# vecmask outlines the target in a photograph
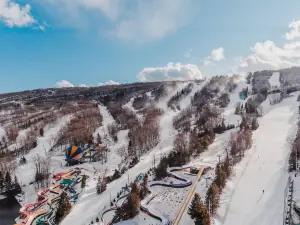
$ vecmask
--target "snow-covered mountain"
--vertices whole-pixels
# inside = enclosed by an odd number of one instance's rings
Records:
[[[23,192],[15,197],[25,208],[30,203],[36,202],[36,194],[44,188],[51,186],[52,175],[80,167],[88,177],[85,185],[74,189],[77,195],[71,209],[61,221],[62,225],[76,224],[80,225],[97,224],[193,224],[188,208],[195,209],[192,203],[195,193],[200,195],[202,215],[206,215],[205,224],[243,224],[247,225],[260,224],[297,224],[300,220],[300,208],[298,191],[300,183],[297,177],[298,161],[298,152],[300,148],[298,120],[299,111],[300,71],[299,67],[275,71],[262,71],[251,73],[247,77],[236,76],[219,76],[204,80],[161,82],[90,88],[45,89],[0,95],[0,170],[3,175],[16,176],[18,181],[12,181],[13,185],[8,187],[6,181],[0,181],[0,193],[8,195],[18,182]],[[84,148],[85,143],[95,150],[100,143],[104,150],[94,156],[86,154],[78,165],[67,165],[65,151],[71,144]],[[47,219],[38,214],[42,210],[50,210],[44,201],[38,207],[31,209],[30,215],[36,215],[32,224],[37,224],[39,220],[52,224],[50,217],[55,216],[56,209]],[[19,217],[16,222],[26,224],[29,220]],[[71,200],[73,195],[71,189],[65,188]],[[43,169],[38,170],[40,164],[44,164]],[[106,189],[99,188],[105,182]]]

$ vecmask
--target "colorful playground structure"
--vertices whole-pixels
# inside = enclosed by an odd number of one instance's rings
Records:
[[[203,173],[203,168],[187,167],[181,168],[183,167],[179,167],[175,168],[170,168],[168,172],[168,176],[178,180],[182,182],[183,181],[184,183],[177,184],[164,182],[165,181],[155,181],[149,182],[149,186],[150,188],[154,186],[161,186],[173,188],[185,188],[191,186],[191,187],[187,195],[186,201],[184,202],[182,207],[178,213],[178,214],[173,222],[169,221],[166,221],[166,225],[169,224],[178,224],[186,208],[188,203],[194,195],[196,185],[198,181],[201,177]],[[112,207],[106,210],[101,213],[101,220],[102,224],[107,225],[112,225],[114,221],[113,220],[109,222],[105,223],[104,218],[103,218],[105,214],[111,211],[116,211],[117,209],[118,208],[123,206],[127,202],[127,198],[130,194],[128,193],[116,200],[115,205]],[[141,205],[140,208],[141,211],[146,214],[162,223],[163,219],[159,216],[149,211],[149,209],[144,206]],[[185,178],[183,178],[174,173],[175,172],[181,172],[188,175],[195,176],[197,177],[194,181],[194,182]],[[152,195],[148,198],[152,200],[157,195],[151,194]],[[125,198],[126,198],[120,206],[118,203],[119,201]],[[191,173],[191,172],[196,170],[197,172],[198,170],[197,174]]]
[[[53,185],[47,188],[40,190],[37,194],[38,198],[38,202],[25,205],[20,210],[20,214],[19,219],[20,223],[15,225],[50,225],[54,224],[55,212],[56,207],[62,193],[66,192],[71,200],[71,202],[75,203],[78,196],[74,188],[76,184],[80,183],[82,179],[81,173],[81,169],[77,168],[73,169],[68,170],[70,171],[59,173],[55,173],[53,176]]]
[[[90,160],[104,151],[107,150],[105,146],[101,144],[93,144],[95,145],[86,144],[85,146],[81,147],[74,145],[72,145],[65,150],[65,156],[66,156],[65,160],[70,164],[74,164],[82,162],[86,159],[88,159]]]

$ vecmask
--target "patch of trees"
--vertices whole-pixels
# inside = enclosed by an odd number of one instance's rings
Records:
[[[96,187],[97,194],[100,194],[106,190],[107,186],[108,182],[109,184],[109,179],[105,177],[106,175],[107,170],[104,171],[104,172],[99,175],[98,180]]]
[[[222,105],[226,105],[226,101],[227,103],[228,101],[227,95],[222,95],[227,92],[231,92],[237,87],[236,82],[236,78],[235,76],[228,78],[230,77],[224,76],[216,76],[210,79],[210,80],[200,91],[196,92],[192,99],[192,105],[197,107],[199,109],[215,100],[220,103],[220,100],[224,100],[224,104],[223,102]],[[217,100],[218,96],[220,98],[221,96],[221,99]]]
[[[136,110],[139,110],[145,107],[146,103],[150,101],[148,100],[150,100],[148,95],[146,93],[142,95],[135,98],[134,99],[132,105]]]
[[[230,102],[229,94],[228,93],[224,93],[216,100],[215,104],[221,108],[223,108],[227,107]]]
[[[266,96],[262,95],[264,94],[259,93],[253,98],[249,98],[247,102],[244,105],[240,103],[237,103],[235,114],[239,114],[238,115],[246,113],[247,114],[249,114],[253,116],[262,116],[263,114],[263,110],[261,106],[260,105],[262,102],[266,100]]]
[[[196,193],[188,210],[188,213],[194,221],[195,225],[209,225],[211,224],[209,211],[208,210],[206,206],[202,201],[199,195]]]
[[[167,106],[172,109],[175,110],[176,108],[180,110],[180,108],[178,104],[180,100],[187,96],[190,92],[191,93],[193,87],[193,83],[189,83],[187,86],[180,91],[178,92],[173,96],[172,96],[170,100],[168,101]]]
[[[160,137],[160,129],[158,121],[158,117],[164,112],[160,109],[154,108],[149,108],[145,116],[144,121],[140,122],[135,126],[130,129],[128,135],[129,140],[128,149],[128,153],[130,157],[140,156],[140,155],[145,153],[157,145],[159,141]]]
[[[0,111],[4,110],[8,111],[9,110],[15,110],[21,108],[21,104],[16,102],[6,102],[8,103],[4,103],[0,104]]]
[[[114,122],[111,122],[113,123],[107,125],[107,129],[110,136],[113,140],[115,142],[119,141],[118,140],[118,135],[117,135],[119,130],[119,126]]]
[[[4,171],[0,170],[0,194],[4,194],[13,196],[21,192],[21,188],[16,176],[12,179],[10,171]]]
[[[298,127],[296,137],[294,140],[292,139],[289,140],[289,143],[291,147],[291,150],[289,158],[289,171],[296,171],[297,169],[297,162],[300,157],[300,124],[298,121]],[[300,115],[300,105],[299,108],[298,112]]]
[[[205,105],[205,106],[201,108],[195,116],[196,116],[196,124],[199,130],[203,130],[208,129],[210,130],[218,126],[223,120],[223,118],[221,118],[221,112],[219,108],[213,105]]]
[[[205,198],[206,205],[210,213],[215,214],[218,207],[220,203],[220,195],[222,191],[226,185],[227,178],[231,175],[233,166],[242,159],[246,150],[252,147],[252,133],[251,129],[248,125],[244,125],[236,134],[232,134],[229,144],[229,152],[227,148],[226,149],[227,155],[223,161],[218,163],[216,167],[215,174],[215,179],[211,184],[206,194],[206,200]]]
[[[252,74],[252,93],[255,94],[259,93],[266,92],[271,88],[271,86],[269,82],[270,77],[273,75],[273,71],[271,70],[265,70],[263,71],[257,71],[253,73]]]
[[[241,127],[241,130],[236,133],[231,135],[230,142],[229,141],[230,149],[230,154],[233,159],[235,163],[239,162],[244,156],[245,151],[251,147],[252,145],[252,132],[250,127],[248,126],[244,126],[246,127]]]
[[[117,124],[121,130],[128,129],[129,129],[137,125],[138,124],[138,120],[135,113],[133,111],[126,107],[122,107],[122,106],[121,102],[111,102],[107,104],[107,108],[111,114]]]
[[[34,180],[37,186],[37,188],[50,186],[49,185],[50,171],[50,158],[48,157],[41,157],[40,155],[36,155],[34,158],[35,171],[35,175]]]
[[[177,130],[183,132],[189,132],[191,127],[191,119],[194,112],[193,107],[188,107],[188,108],[181,111],[178,115],[173,118],[173,127]]]
[[[134,217],[138,214],[141,204],[141,200],[145,197],[148,191],[148,176],[144,176],[144,178],[143,183],[139,186],[135,181],[132,185],[131,191],[129,195],[125,201],[127,202],[121,206],[123,207],[118,207],[115,213],[115,215],[112,221],[110,221],[114,224],[119,222],[122,221],[130,219]]]
[[[269,99],[270,105],[274,105],[279,103],[283,100],[284,96],[284,94],[282,93],[275,93],[277,94],[273,94],[269,95]]]
[[[221,134],[228,130],[233,129],[236,127],[232,124],[228,124],[227,127],[223,121],[222,123],[217,126],[218,127],[213,128],[214,133],[219,134]]]
[[[167,95],[166,89],[164,84],[162,85],[161,85],[157,88],[155,88],[155,89],[151,91],[151,96],[155,99],[153,100],[157,101],[161,98]]]
[[[213,131],[206,130],[203,132],[199,133],[196,128],[190,133],[189,142],[186,134],[180,133],[176,135],[173,145],[173,150],[167,156],[163,156],[160,161],[158,165],[154,170],[155,178],[159,180],[167,176],[167,167],[179,167],[184,165],[188,163],[193,155],[198,155],[206,150],[207,150],[208,146],[214,141],[215,135]]]
[[[67,194],[65,191],[60,195],[60,199],[59,199],[57,208],[55,216],[55,224],[59,224],[63,219],[64,218],[68,215],[71,210],[72,207]]]
[[[246,78],[247,84],[251,84],[252,76],[253,76],[251,72],[247,74]]]
[[[69,144],[82,146],[88,143],[90,144],[94,142],[93,134],[97,128],[101,125],[102,121],[102,117],[100,114],[99,109],[97,104],[91,104],[79,105],[73,113],[74,114],[68,125],[62,129],[61,129],[58,140],[53,140],[59,145],[64,145]]]
[[[208,209],[211,214],[215,214],[219,206],[220,200],[220,196],[222,192],[223,189],[225,188],[227,179],[230,175],[232,171],[232,166],[228,154],[224,161],[217,164],[215,172],[215,178],[213,182],[211,184],[206,194],[205,202]]]

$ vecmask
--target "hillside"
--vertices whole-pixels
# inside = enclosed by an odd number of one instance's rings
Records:
[[[251,73],[246,76],[218,76],[203,80],[158,82],[83,88],[52,88],[4,94],[0,94],[0,196],[14,196],[21,205],[20,214],[16,219],[17,224],[77,224],[81,225],[96,224],[193,224],[197,217],[209,224],[221,225],[250,224],[285,224],[300,223],[300,199],[297,191],[300,181],[297,176],[300,142],[299,121],[300,68],[291,68],[277,71],[262,71]],[[199,194],[200,199],[197,207],[192,204]]]

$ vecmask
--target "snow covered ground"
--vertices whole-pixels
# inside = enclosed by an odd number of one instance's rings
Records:
[[[235,225],[236,224],[250,225],[259,224],[266,225],[273,224],[282,224],[283,219],[284,201],[284,193],[288,178],[287,165],[289,152],[288,137],[291,135],[295,135],[295,131],[297,127],[297,113],[298,107],[296,103],[297,93],[293,97],[285,99],[281,103],[274,106],[269,106],[263,117],[259,119],[260,128],[253,133],[253,145],[252,149],[248,151],[244,159],[234,168],[234,174],[229,180],[221,197],[221,206],[215,218],[215,224]]]
[[[236,126],[238,125],[238,120],[240,123],[241,119],[240,115],[234,115],[236,108],[238,102],[243,103],[244,103],[248,100],[241,100],[239,96],[239,94],[243,89],[248,87],[248,86],[245,82],[245,80],[239,80],[241,81],[237,82],[237,88],[230,93],[229,94],[230,101],[228,105],[225,109],[223,113],[224,116],[226,120],[226,123],[233,124]]]
[[[65,125],[66,125],[72,116],[68,115],[63,117],[56,121],[56,123],[52,124],[46,132],[44,132],[44,137],[37,137],[37,147],[33,149],[27,154],[25,156],[27,163],[22,165],[18,166],[15,172],[19,182],[22,185],[26,185],[23,189],[26,195],[21,198],[22,200],[21,205],[36,201],[36,192],[33,185],[27,185],[32,181],[34,180],[35,168],[34,163],[34,159],[38,154],[42,157],[46,157],[47,152],[51,149],[52,142],[50,141],[54,136],[58,134],[59,130]]]

